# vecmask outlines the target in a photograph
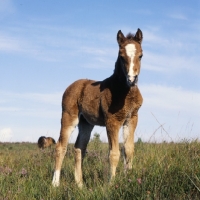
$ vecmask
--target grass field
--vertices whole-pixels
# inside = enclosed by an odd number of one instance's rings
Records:
[[[0,143],[0,200],[9,200],[13,199],[26,200],[66,199],[108,199],[165,199],[200,199],[200,144],[196,141],[189,142],[185,141],[178,143],[163,143],[159,144],[153,143],[144,143],[140,142],[135,144],[135,156],[133,164],[133,170],[124,175],[123,164],[123,158],[121,157],[117,170],[116,180],[109,185],[108,179],[109,175],[108,154],[108,145],[100,142],[94,142],[94,140],[88,145],[88,152],[84,161],[83,171],[84,177],[84,188],[81,190],[78,189],[74,181],[74,169],[73,144],[68,145],[68,151],[64,160],[61,173],[61,186],[55,189],[51,185],[54,167],[54,148],[51,149],[39,150],[36,144],[30,143]]]

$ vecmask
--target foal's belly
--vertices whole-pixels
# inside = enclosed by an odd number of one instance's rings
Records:
[[[94,99],[94,98],[88,100],[88,98],[86,99],[87,98],[83,99],[82,104],[80,104],[79,110],[80,112],[89,123],[93,125],[105,126],[105,122],[103,113],[101,109],[100,102],[99,98]]]
[[[103,117],[104,116],[98,115],[97,115],[89,113],[81,113],[88,122],[89,123],[93,125],[104,126],[105,126],[105,121]]]
[[[90,86],[90,85],[84,89],[84,95],[82,99],[79,103],[79,110],[80,112],[89,123],[93,125],[105,126],[105,122],[103,113],[101,109],[100,96],[100,91],[99,86]]]

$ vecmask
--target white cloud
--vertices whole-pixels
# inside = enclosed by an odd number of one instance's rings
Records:
[[[139,121],[135,137],[136,142],[139,136],[146,141],[161,141],[165,140],[169,141],[173,140],[174,141],[180,140],[186,138],[197,138],[200,127],[198,120],[200,113],[200,93],[197,91],[190,91],[180,87],[172,87],[160,85],[153,85],[155,84],[147,85],[138,85],[144,98],[144,102],[139,112]],[[26,127],[26,130],[22,130],[22,127],[18,127],[18,131],[15,126],[14,130],[16,138],[12,137],[12,130],[9,128],[0,130],[0,141],[11,140],[17,141],[22,140],[20,141],[29,140],[25,136],[32,138],[31,141],[36,141],[39,136],[47,134],[48,130],[50,136],[54,136],[56,140],[59,136],[61,109],[60,105],[49,109],[53,105],[61,104],[60,94],[15,94],[13,98],[18,102],[20,97],[25,103],[27,100],[33,99],[14,114],[23,120],[23,117],[30,116],[36,117],[35,120],[45,125],[37,128],[33,130],[33,127]],[[102,132],[101,137],[105,141],[107,141],[106,130],[102,127],[96,127],[93,132]],[[70,139],[71,142],[76,141],[77,129]],[[162,128],[155,131],[160,125],[161,123],[167,132],[166,134]],[[56,123],[54,125],[48,126],[49,120]],[[122,141],[122,136],[120,136],[120,141]],[[12,116],[10,112],[10,119]],[[159,123],[155,120],[158,119]],[[34,107],[32,108],[33,103]]]
[[[197,73],[199,70],[198,64],[200,61],[198,52],[199,46],[195,39],[199,31],[195,31],[192,28],[184,32],[182,31],[173,31],[170,36],[166,33],[163,33],[163,31],[157,27],[152,28],[148,28],[142,32],[144,32],[144,40],[143,45],[144,57],[142,61],[142,68],[153,71],[161,72],[165,72],[176,73],[180,70],[186,70],[185,73],[189,72],[189,73],[193,72]],[[190,38],[190,40],[187,39]]]
[[[198,60],[197,60],[191,56],[189,58],[182,55],[171,55],[171,53],[161,54],[155,52],[151,52],[147,50],[147,51],[144,52],[144,57],[142,61],[142,68],[147,70],[168,73],[177,73],[177,70],[196,70]]]
[[[5,101],[4,101],[1,103],[9,102],[14,99],[15,101],[18,100],[26,100],[35,101],[39,102],[44,103],[55,105],[60,105],[61,103],[63,92],[49,93],[43,94],[45,93],[22,93],[8,92],[0,91],[0,93],[2,97]],[[13,108],[12,106],[11,109]]]
[[[160,29],[156,27],[153,28],[151,27],[148,29],[143,30],[143,37],[144,35],[143,44],[146,45],[154,45],[152,44],[156,45],[154,44],[161,46],[165,45],[166,47],[169,43],[169,39],[166,37],[161,37],[161,35],[159,33]]]
[[[2,116],[4,115],[9,116],[7,115],[14,116],[23,117],[28,116],[28,117],[49,118],[47,119],[54,118],[59,118],[61,114],[61,109],[62,93],[51,93],[47,94],[39,93],[20,93],[4,92],[0,91],[1,98],[2,97],[5,101],[1,103],[0,104],[0,112]]]
[[[140,86],[142,93],[144,96],[145,105],[150,108],[152,107],[162,109],[160,110],[175,111],[185,111],[190,113],[191,114],[198,114],[200,110],[200,94],[199,92],[191,91],[184,90],[183,88],[179,87],[172,87],[157,85],[152,85],[154,84],[150,85],[142,85]]]
[[[78,58],[77,57],[77,53],[80,59],[80,55],[89,55],[97,57],[104,57],[108,55],[113,55],[116,49],[112,48],[108,48],[106,45],[100,46],[91,42],[87,42],[87,46],[84,41],[80,41],[85,37],[80,37],[75,38],[75,36],[67,35],[65,34],[71,34],[60,28],[55,26],[55,30],[48,27],[42,27],[41,31],[45,32],[42,34],[34,29],[33,30],[34,24],[30,31],[28,26],[23,28],[14,28],[3,31],[5,32],[0,31],[0,51],[10,53],[19,53],[24,55],[22,56],[29,56],[39,60],[47,61],[51,62],[62,61],[66,59],[66,55]],[[57,30],[61,30],[59,38],[57,36]],[[102,39],[98,39],[101,41]],[[115,54],[117,55],[117,51]],[[102,44],[101,42],[98,43]]]
[[[18,111],[21,109],[17,107],[5,106],[7,107],[0,107],[0,112],[3,111],[10,112],[15,111],[13,112]]]
[[[175,13],[171,14],[168,16],[174,19],[183,20],[187,20],[187,19],[186,15],[185,15],[181,13]]]
[[[143,104],[139,112],[139,123],[136,134],[137,137],[140,137],[146,141],[149,141],[150,138],[156,141],[161,141],[165,140],[170,141],[179,141],[186,138],[189,139],[194,139],[199,138],[199,132],[200,126],[199,122],[200,110],[200,92],[196,91],[190,91],[180,87],[171,87],[160,85],[155,85],[139,85],[140,90],[143,96],[144,100]],[[163,129],[159,126],[163,124]],[[165,133],[164,128],[166,131]]]
[[[29,93],[22,95],[22,98],[29,99],[36,101],[39,101],[45,103],[56,105],[61,105],[61,103],[63,92],[59,92],[55,93],[46,94],[34,93]]]
[[[12,132],[13,132],[11,128],[4,128],[0,130],[0,142],[10,142],[12,137]]]
[[[17,38],[11,37],[8,36],[1,33],[0,36],[0,51],[9,52],[20,52],[22,51],[21,47],[21,43]]]

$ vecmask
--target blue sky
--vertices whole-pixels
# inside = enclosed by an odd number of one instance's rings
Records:
[[[110,76],[113,72],[115,62],[117,58],[118,48],[116,37],[118,30],[122,30],[125,35],[130,32],[135,33],[138,27],[143,31],[143,52],[142,67],[139,79],[139,86],[145,102],[139,112],[139,121],[134,140],[141,138],[145,141],[180,141],[184,139],[189,140],[199,138],[200,132],[200,34],[200,2],[196,0],[191,2],[187,0],[167,1],[151,1],[147,0],[139,1],[80,1],[50,1],[40,0],[30,1],[20,0],[16,1],[8,0],[0,0],[0,112],[0,141],[25,141],[36,142],[39,137],[43,135],[53,137],[57,140],[59,136],[60,126],[62,94],[69,84],[78,79],[83,78],[102,80]],[[92,131],[100,133],[102,141],[107,141],[105,128],[97,127]],[[71,138],[70,142],[74,142],[77,134],[76,129]]]

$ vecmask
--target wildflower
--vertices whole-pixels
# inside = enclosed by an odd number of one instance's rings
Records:
[[[149,191],[147,191],[147,195],[150,195],[152,193]]]
[[[12,169],[6,166],[7,167],[0,167],[0,172],[3,174],[8,175],[12,173]]]
[[[131,182],[133,180],[129,179],[128,178],[128,182]]]
[[[138,185],[139,184],[141,184],[142,183],[142,179],[141,178],[137,178]]]
[[[5,167],[4,172],[5,174],[9,174],[12,173],[12,169],[8,168],[10,167]]]
[[[20,171],[21,176],[26,176],[27,174],[27,170],[24,168],[22,168],[21,173]]]
[[[119,186],[117,185],[115,186],[116,190]]]

